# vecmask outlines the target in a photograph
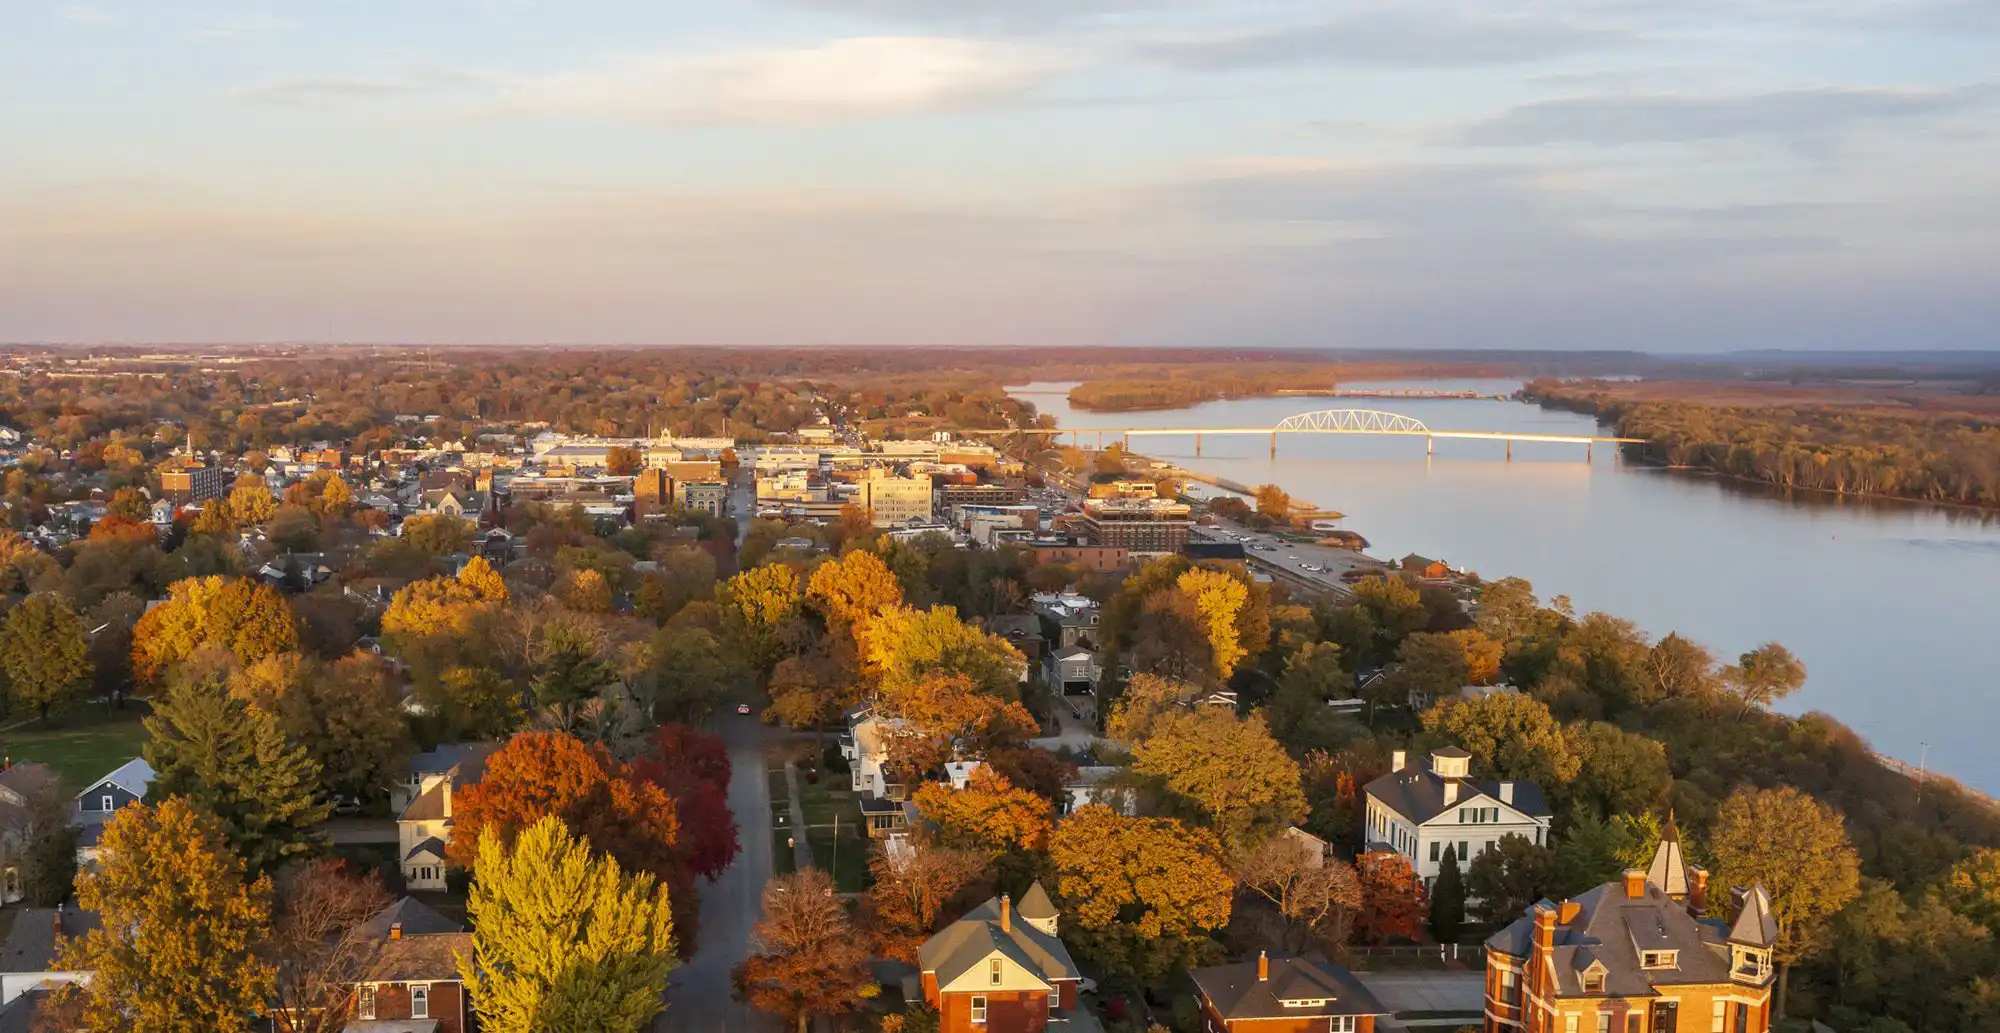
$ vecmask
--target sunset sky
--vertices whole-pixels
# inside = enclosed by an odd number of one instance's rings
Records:
[[[1993,0],[1468,0],[1459,3],[1254,0],[347,0],[338,3],[0,0],[0,342],[241,341],[1081,344],[1643,348],[2000,348],[2000,3]]]

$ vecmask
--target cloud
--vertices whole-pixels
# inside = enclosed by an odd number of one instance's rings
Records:
[[[439,77],[398,79],[392,78],[338,77],[299,77],[272,81],[242,91],[241,97],[255,102],[308,107],[345,102],[358,102],[405,97],[430,91],[443,85]]]
[[[1204,0],[786,0],[792,6],[889,24],[946,26],[1001,31],[1037,31],[1086,22],[1204,6]]]
[[[195,41],[232,41],[267,35],[290,27],[291,23],[271,13],[253,11],[221,18],[194,25],[182,31],[183,38]]]
[[[85,25],[108,26],[124,24],[123,16],[113,11],[87,3],[67,3],[57,7],[56,15],[63,20]]]
[[[1528,64],[1626,44],[1631,38],[1626,33],[1533,16],[1473,17],[1437,10],[1385,9],[1347,15],[1330,21],[1162,41],[1141,46],[1144,55],[1185,69],[1212,70],[1335,64],[1400,67],[1454,67]]]
[[[1614,145],[1694,142],[1761,137],[1778,139],[1798,147],[1816,147],[1839,135],[1864,126],[1932,118],[1962,112],[1994,100],[1997,90],[1989,84],[1939,90],[1856,87],[1833,87],[1708,96],[1644,94],[1565,98],[1526,104],[1465,127],[1455,135],[1458,142],[1475,146],[1528,146],[1550,144]]]
[[[646,121],[780,125],[810,125],[980,107],[1029,95],[1067,67],[1064,56],[1041,47],[941,37],[853,37],[801,48],[757,50],[702,56],[675,55],[618,60],[593,70],[517,79],[502,87],[507,106],[542,115]]]

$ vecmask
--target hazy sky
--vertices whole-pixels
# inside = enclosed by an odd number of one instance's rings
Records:
[[[1119,344],[1723,349],[2000,347],[2000,0],[538,0],[143,0],[0,0],[0,341],[344,341]]]

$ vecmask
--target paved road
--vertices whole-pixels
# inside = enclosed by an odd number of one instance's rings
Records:
[[[750,953],[751,929],[760,916],[760,892],[773,873],[769,789],[762,752],[761,725],[753,719],[730,714],[720,719],[720,731],[728,743],[732,769],[728,798],[738,824],[741,849],[735,861],[714,884],[701,883],[702,898],[700,944],[694,960],[673,972],[667,993],[668,1009],[654,1024],[655,1033],[781,1033],[783,1024],[777,1017],[754,1011],[733,999],[729,971]]]

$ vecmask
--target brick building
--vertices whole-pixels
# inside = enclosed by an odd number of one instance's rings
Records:
[[[1261,953],[1257,961],[1195,969],[1190,972],[1207,1033],[1373,1033],[1376,1018],[1389,1012],[1348,970],[1331,963],[1317,963],[1295,958],[1274,960]]]
[[[466,1033],[471,1013],[457,965],[457,955],[473,956],[472,936],[459,925],[412,898],[405,897],[383,909],[352,933],[373,952],[355,983],[348,1032],[357,1033],[422,1030],[428,1033]]]
[[[995,897],[932,937],[918,950],[924,998],[939,1013],[941,1033],[1041,1033],[1053,1023],[1065,1023],[1077,1009],[1080,973],[1058,935],[1059,915],[1039,882],[1030,888],[1016,913],[1008,896]]]
[[[195,467],[178,470],[166,470],[161,473],[162,494],[179,502],[201,502],[222,499],[230,492],[234,477],[230,471],[217,467]]]
[[[1708,873],[1685,863],[1671,826],[1647,870],[1629,869],[1622,878],[1558,904],[1544,899],[1487,941],[1486,1033],[1768,1033],[1771,1027],[1772,953],[1778,931],[1762,884],[1733,891],[1728,920],[1705,917]]]
[[[1155,499],[1090,499],[1083,502],[1082,531],[1086,538],[1094,545],[1122,547],[1134,554],[1176,554],[1188,540],[1192,529],[1191,507],[1184,503]]]

